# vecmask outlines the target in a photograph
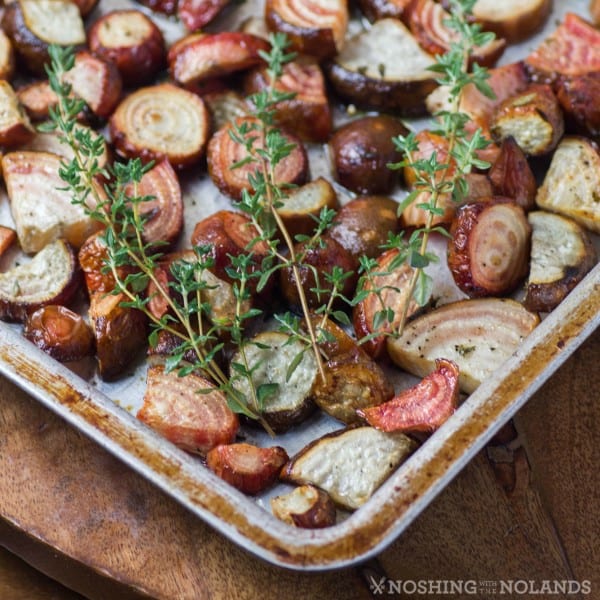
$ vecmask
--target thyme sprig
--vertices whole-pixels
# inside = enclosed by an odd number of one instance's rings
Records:
[[[275,33],[270,36],[271,52],[261,52],[261,57],[268,63],[267,73],[269,84],[266,88],[250,96],[248,100],[254,107],[254,121],[235,124],[230,133],[231,139],[245,148],[246,156],[232,167],[239,168],[248,164],[255,165],[256,169],[249,176],[250,190],[243,190],[241,199],[237,206],[248,215],[259,233],[259,237],[253,242],[264,241],[270,249],[270,256],[263,263],[263,271],[257,287],[258,291],[262,290],[272,276],[281,269],[291,269],[304,319],[302,324],[290,315],[276,317],[283,331],[291,336],[290,341],[298,339],[312,348],[320,375],[324,379],[325,373],[320,343],[327,334],[324,327],[326,319],[334,313],[341,319],[347,319],[345,312],[333,310],[334,302],[341,297],[344,281],[351,275],[336,267],[331,274],[320,275],[315,267],[305,262],[306,255],[312,249],[323,243],[322,235],[331,225],[335,211],[325,208],[321,212],[316,222],[313,235],[292,237],[279,213],[292,186],[276,181],[275,168],[296,148],[275,125],[277,106],[282,102],[292,99],[296,94],[279,90],[276,83],[282,74],[285,64],[294,59],[297,54],[287,51],[290,43],[285,34]],[[300,273],[301,267],[310,269],[317,285],[310,290],[319,298],[324,297],[328,299],[314,312],[321,317],[320,325],[314,323]],[[283,239],[284,249],[279,249],[278,240]],[[298,251],[297,242],[303,242],[302,250]]]
[[[72,201],[103,226],[102,238],[108,250],[104,270],[112,275],[116,286],[112,293],[123,295],[121,305],[138,310],[145,314],[153,328],[148,341],[155,346],[160,332],[166,332],[180,341],[176,349],[167,359],[165,365],[168,370],[177,370],[181,377],[199,369],[207,374],[225,394],[232,410],[259,421],[267,431],[273,433],[262,417],[261,393],[251,385],[252,396],[249,400],[233,387],[231,379],[222,371],[216,359],[223,346],[221,334],[226,331],[236,343],[241,343],[245,321],[257,315],[258,310],[245,308],[249,296],[247,285],[250,277],[249,256],[241,257],[232,267],[237,279],[234,291],[236,302],[235,316],[229,323],[217,320],[210,325],[211,307],[206,298],[213,286],[208,275],[213,264],[209,247],[196,247],[194,260],[184,259],[175,261],[169,269],[173,280],[164,285],[157,276],[157,269],[164,255],[156,243],[148,244],[142,239],[145,220],[143,206],[150,198],[137,195],[137,187],[142,177],[153,165],[142,165],[138,158],[122,163],[116,162],[109,168],[100,167],[99,160],[104,150],[104,140],[87,129],[77,127],[77,116],[86,104],[73,96],[70,84],[63,77],[74,65],[74,49],[50,46],[51,63],[47,70],[51,87],[59,100],[50,113],[50,120],[42,129],[58,131],[60,140],[73,150],[73,160],[63,163],[59,173],[72,195]],[[168,311],[160,318],[150,309],[150,301],[157,296],[168,307]],[[147,294],[150,284],[155,291],[153,295]],[[185,360],[192,354],[192,362]]]
[[[436,232],[448,236],[445,228],[433,226],[435,217],[443,214],[443,209],[439,205],[440,198],[448,194],[457,203],[468,195],[468,182],[464,177],[474,169],[486,169],[490,165],[477,156],[489,144],[479,127],[473,134],[467,131],[469,116],[460,110],[460,102],[463,91],[468,85],[473,85],[487,97],[494,97],[493,92],[487,83],[488,71],[476,63],[469,69],[471,55],[476,47],[485,45],[494,39],[494,33],[483,32],[478,24],[471,22],[472,11],[476,0],[450,0],[449,18],[444,23],[457,34],[447,53],[436,57],[436,62],[428,69],[437,74],[436,82],[448,89],[448,109],[439,111],[434,115],[436,126],[431,132],[446,139],[448,144],[446,157],[442,158],[435,152],[428,158],[418,158],[419,145],[415,132],[393,138],[394,146],[405,158],[399,162],[387,166],[392,169],[411,168],[416,174],[414,189],[399,205],[399,214],[425,192],[429,200],[416,205],[427,213],[425,226],[414,230],[406,242],[402,236],[391,236],[387,246],[399,248],[399,253],[390,270],[406,261],[413,269],[405,300],[400,308],[400,318],[397,326],[390,333],[395,336],[401,335],[406,325],[410,304],[413,299],[420,306],[425,305],[431,296],[433,284],[432,278],[424,271],[430,264],[439,260],[439,256],[427,251],[430,234]],[[367,293],[374,293],[378,296],[381,308],[375,316],[375,321],[381,325],[386,323],[390,325],[397,316],[383,301],[380,290],[372,286],[374,275],[371,271],[378,266],[365,262],[361,267],[362,275],[358,298]]]

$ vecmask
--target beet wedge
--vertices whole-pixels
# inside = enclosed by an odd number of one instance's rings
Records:
[[[232,258],[248,252],[251,242],[258,237],[258,232],[248,216],[232,211],[223,210],[212,214],[196,224],[191,237],[192,246],[207,246],[210,250],[209,255],[215,262],[211,269],[218,278],[231,284],[235,284],[235,279],[231,277],[228,271],[232,266]],[[259,241],[252,245],[252,260],[248,267],[250,273],[257,273],[264,258],[266,258],[269,252],[266,242]],[[255,292],[258,281],[258,277],[252,277],[248,283],[251,292]],[[268,284],[265,289],[269,289]]]
[[[177,16],[189,31],[195,31],[202,28],[216,18],[230,2],[232,0],[179,0],[177,8]]]
[[[187,36],[175,43],[168,52],[168,59],[171,75],[175,81],[183,85],[192,84],[240,71],[261,64],[263,60],[259,53],[269,51],[269,43],[254,35],[241,32],[222,32],[213,34],[198,33]]]
[[[473,7],[473,17],[483,26],[484,30],[489,30],[506,39],[511,44],[524,40],[540,28],[549,17],[552,7],[552,0],[501,0],[478,0]]]
[[[361,347],[372,357],[379,358],[385,355],[386,347],[386,337],[398,327],[402,318],[402,311],[397,308],[405,305],[409,291],[409,285],[414,269],[404,261],[397,266],[392,266],[399,256],[399,250],[395,248],[382,253],[377,260],[377,266],[373,271],[370,278],[364,281],[362,290],[358,293],[365,296],[355,306],[353,312],[353,322],[355,331],[359,339],[365,339]],[[410,299],[407,314],[409,318],[420,308],[414,299]],[[392,320],[380,319],[382,313],[390,308],[395,313]]]
[[[82,316],[61,305],[52,304],[41,307],[27,316],[24,326],[24,336],[42,350],[58,361],[65,362],[80,360],[85,357],[93,354],[94,340],[92,331]]]
[[[537,183],[535,177],[524,153],[512,137],[507,137],[501,144],[499,154],[489,170],[488,175],[495,195],[511,198],[526,211],[531,210],[535,205],[535,198],[537,190]]]
[[[409,27],[421,46],[433,56],[444,54],[449,50],[452,43],[457,40],[458,36],[456,32],[448,27],[447,22],[449,15],[442,5],[432,0],[416,0],[412,5],[409,15]],[[493,66],[503,53],[506,43],[504,39],[495,39],[485,45],[474,48],[469,58],[470,64],[477,63],[482,66]]]
[[[423,377],[434,369],[435,359],[443,357],[456,363],[460,370],[459,382],[462,392],[471,393],[503,363],[518,347],[524,338],[536,327],[540,320],[538,315],[527,310],[519,303],[510,299],[487,298],[459,301],[445,305],[421,316],[408,323],[401,337],[388,339],[388,352],[394,363],[412,374]]]
[[[490,125],[491,131],[496,141],[500,142],[509,137],[513,137],[521,149],[529,156],[539,156],[547,154],[555,149],[564,132],[564,120],[561,108],[555,95],[550,86],[541,84],[533,84],[522,92],[502,102],[495,112]]]
[[[271,499],[271,508],[274,515],[281,520],[295,527],[314,529],[332,526],[336,521],[336,508],[329,495],[324,491],[311,484],[298,486],[288,494],[277,496]]]
[[[319,142],[326,142],[330,137],[332,126],[332,117],[327,96],[324,77],[320,67],[313,59],[302,58],[285,64],[281,77],[275,82],[275,88],[281,92],[294,94],[293,98],[278,103],[276,107],[276,123],[288,131],[297,135],[304,141]],[[252,94],[267,89],[271,83],[265,67],[258,67],[246,75],[244,87],[246,94]]]
[[[254,495],[268,488],[277,480],[280,470],[287,462],[289,458],[285,449],[279,446],[263,448],[246,443],[236,443],[238,444],[220,445],[210,450],[206,456],[207,466],[218,476],[244,493]]]
[[[143,227],[143,237],[145,243],[152,244],[160,242],[163,250],[175,243],[183,227],[183,203],[181,189],[177,175],[167,160],[163,160],[144,174],[135,191],[139,197],[149,197],[152,198],[139,204],[140,213],[146,217]],[[127,190],[128,194],[135,193],[132,185]]]
[[[144,162],[157,161],[166,158],[175,169],[183,168],[198,162],[204,154],[210,131],[210,122],[208,110],[201,98],[190,92],[168,83],[165,83],[138,89],[123,100],[116,109],[110,120],[110,130],[113,142],[118,152],[127,157],[140,157]]]
[[[47,245],[34,256],[31,261],[17,266],[10,270],[0,274],[0,318],[15,321],[24,321],[28,313],[48,304],[67,304],[72,300],[79,288],[81,281],[81,272],[74,252],[71,246],[63,240],[57,240]]]
[[[441,426],[455,411],[459,398],[459,388],[458,383],[459,371],[458,367],[454,362],[443,359],[435,359],[436,370],[429,374],[420,382],[414,386],[401,392],[391,400],[378,406],[358,411],[360,416],[366,420],[371,426],[386,432],[432,432]]]
[[[25,252],[32,253],[39,251],[49,243],[59,238],[64,238],[75,247],[80,247],[89,235],[99,229],[99,223],[89,217],[81,206],[72,204],[71,194],[63,189],[65,185],[59,174],[61,160],[59,156],[44,152],[19,152],[7,153],[2,159],[2,168],[11,204],[11,210],[20,244]]]
[[[129,299],[123,293],[106,295],[98,293],[90,295],[90,302],[89,315],[96,343],[96,353],[99,373],[102,379],[111,380],[121,375],[128,368],[134,364],[142,349],[146,346],[148,333],[147,319],[144,313],[137,309],[121,306]]]
[[[563,21],[551,35],[542,42],[540,46],[525,59],[525,65],[534,81],[538,81],[542,83],[552,83],[560,76],[576,76],[600,71],[600,54],[597,50],[600,46],[600,31],[575,13],[567,13]]]
[[[152,20],[139,10],[114,10],[104,15],[94,22],[89,32],[89,48],[96,56],[115,64],[126,85],[139,84],[148,82],[162,69],[166,62],[166,51],[164,38],[159,28]]]
[[[44,67],[49,61],[48,47],[52,44],[64,46],[78,46],[84,44],[86,40],[84,25],[79,8],[76,3],[71,0],[18,0],[11,2],[5,2],[2,17],[2,28],[12,41],[19,59],[29,70],[38,75],[45,75]]]
[[[76,53],[74,68],[64,74],[64,80],[71,84],[73,94],[85,101],[90,110],[96,115],[102,118],[107,118],[114,110],[120,99],[122,88],[122,82],[120,74],[116,66],[112,63],[101,59],[85,51]]]
[[[375,23],[372,28],[353,37],[328,67],[328,75],[337,93],[344,99],[362,107],[394,110],[405,116],[422,114],[425,109],[425,99],[437,86],[432,73],[427,69],[435,61],[432,56],[420,48],[418,42],[406,27],[397,19],[384,19]],[[407,56],[408,60],[398,60],[398,56]]]
[[[524,303],[531,310],[548,312],[555,308],[597,263],[597,254],[588,234],[578,223],[564,216],[543,211],[533,211],[528,216],[532,229],[531,266]]]
[[[267,0],[265,10],[266,21],[270,30],[285,33],[291,41],[291,47],[299,53],[311,55],[319,59],[326,59],[335,56],[342,48],[348,24],[348,10],[347,3],[343,0]]]
[[[210,381],[199,375],[190,374],[184,378],[178,376],[177,371],[167,372],[161,364],[149,368],[147,378],[147,387],[142,408],[137,412],[137,417],[180,448],[193,453],[205,454],[218,445],[231,443],[235,438],[239,425],[237,415],[228,407],[225,394],[216,388]]]
[[[11,147],[15,147],[28,141],[34,136],[34,130],[31,125],[28,117],[21,108],[17,94],[7,81],[0,80],[0,146]]]
[[[50,108],[57,104],[57,95],[51,90],[48,80],[38,80],[30,83],[21,87],[16,91],[19,101],[31,120],[36,121],[41,121],[49,118]]]
[[[348,510],[355,510],[364,504],[387,478],[416,448],[416,443],[403,433],[386,433],[369,426],[362,426],[343,429],[324,436],[312,442],[291,459],[281,472],[282,480],[298,484],[312,484],[326,491],[337,505]]]

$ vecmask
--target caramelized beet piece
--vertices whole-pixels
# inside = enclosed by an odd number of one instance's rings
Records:
[[[239,427],[237,415],[228,407],[225,394],[214,386],[209,380],[193,373],[181,378],[176,371],[167,372],[162,365],[149,367],[147,378],[147,386],[143,405],[137,414],[138,418],[179,447],[189,452],[205,454],[220,444],[228,444],[234,440]]]
[[[24,336],[42,350],[58,361],[65,362],[79,360],[93,353],[94,339],[91,330],[80,315],[61,305],[47,305],[28,315],[24,325]]]
[[[528,272],[531,228],[522,208],[511,200],[498,197],[466,205],[459,209],[451,227],[450,233],[452,238],[448,248],[448,264],[457,285],[466,293],[473,297],[494,296],[506,294],[514,290]]]
[[[503,140],[498,157],[490,168],[488,175],[496,195],[511,198],[526,211],[534,208],[537,189],[537,183],[535,177],[523,152],[511,136]]]
[[[263,448],[245,443],[220,445],[209,451],[207,455],[207,466],[220,477],[241,491],[248,494],[256,494],[262,491],[274,483],[281,469],[287,462],[289,458],[285,450],[278,446]]]
[[[375,407],[359,410],[359,414],[372,426],[386,432],[431,432],[440,427],[455,411],[459,398],[459,388],[458,383],[459,369],[455,362],[444,359],[436,359],[436,369],[414,386],[401,392],[388,402]]]
[[[525,64],[533,80],[545,83],[553,83],[560,75],[567,76],[577,76],[600,71],[600,54],[597,50],[600,46],[600,31],[575,13],[567,13],[563,21],[553,33],[542,42],[540,46],[525,59]]]

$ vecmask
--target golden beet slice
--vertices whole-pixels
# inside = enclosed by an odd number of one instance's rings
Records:
[[[189,452],[205,454],[217,446],[233,442],[239,427],[238,419],[228,406],[225,394],[214,386],[208,379],[192,373],[182,379],[175,371],[167,372],[161,364],[148,369],[146,392],[143,405],[137,414],[137,418],[144,422],[166,438],[181,448]]]
[[[230,135],[236,131],[232,123],[228,123],[213,135],[209,143],[207,152],[208,170],[213,181],[221,192],[237,200],[241,199],[242,191],[252,189],[249,177],[260,169],[256,163],[248,163],[237,168],[231,168],[234,164],[247,158],[248,154],[244,145],[233,139]],[[308,173],[308,160],[306,152],[300,140],[291,134],[282,132],[287,141],[294,146],[293,150],[277,164],[274,171],[275,181],[279,184],[304,184]],[[235,120],[236,127],[247,127],[250,131],[249,135],[256,138],[254,142],[253,148],[258,149],[264,147],[263,136],[259,128],[259,122],[251,117],[244,117]]]
[[[139,89],[128,96],[121,102],[110,119],[110,130],[113,142],[118,152],[126,157],[139,157],[145,162],[152,160],[159,161],[166,158],[174,168],[184,168],[197,162],[203,156],[210,130],[209,114],[202,99],[194,94],[168,83],[164,83]]]

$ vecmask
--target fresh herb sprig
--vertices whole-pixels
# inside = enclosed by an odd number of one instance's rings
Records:
[[[231,167],[236,168],[253,164],[257,167],[249,176],[250,190],[243,190],[241,200],[237,206],[248,215],[259,233],[258,239],[250,243],[265,242],[270,250],[270,257],[263,262],[263,271],[256,290],[261,291],[273,275],[281,269],[291,269],[304,318],[302,322],[290,314],[276,316],[283,331],[291,336],[290,341],[297,339],[311,347],[315,357],[320,376],[325,379],[325,370],[320,343],[327,335],[324,325],[327,318],[335,313],[340,320],[347,319],[346,313],[333,310],[335,301],[341,298],[345,280],[352,275],[336,268],[329,274],[320,275],[317,269],[305,261],[306,254],[323,243],[322,235],[331,225],[336,212],[324,207],[316,221],[313,234],[292,237],[279,213],[292,186],[276,181],[275,168],[296,148],[275,125],[277,106],[282,102],[292,99],[296,94],[279,90],[276,84],[282,74],[285,64],[294,59],[296,54],[288,51],[290,43],[285,34],[275,33],[270,36],[271,52],[261,52],[261,56],[268,65],[267,72],[269,84],[266,88],[250,96],[248,100],[253,107],[254,121],[235,124],[230,134],[233,140],[244,147],[246,156]],[[316,284],[311,290],[319,298],[328,298],[314,312],[321,320],[315,323],[302,282],[300,269],[310,269]],[[278,246],[279,239],[283,240],[285,249],[281,250]],[[297,242],[302,242],[302,249],[298,251]]]
[[[493,92],[487,83],[488,71],[476,63],[469,69],[471,55],[476,47],[485,45],[494,39],[494,33],[482,32],[480,26],[472,22],[472,11],[476,0],[450,0],[449,18],[444,22],[456,34],[448,52],[436,57],[436,62],[428,69],[437,74],[436,82],[448,89],[448,109],[439,111],[434,115],[437,127],[431,132],[446,139],[448,144],[446,157],[442,158],[435,152],[428,158],[418,158],[419,144],[414,132],[393,138],[394,146],[405,158],[399,162],[387,166],[393,170],[410,167],[416,175],[414,188],[399,205],[398,214],[424,195],[429,199],[417,206],[426,212],[426,226],[414,230],[406,241],[402,236],[391,237],[387,247],[397,247],[400,253],[391,268],[407,262],[413,269],[403,305],[394,310],[383,302],[380,290],[373,286],[368,290],[369,283],[373,283],[373,270],[378,265],[366,262],[361,265],[362,278],[357,298],[362,298],[365,293],[375,293],[379,299],[381,308],[375,316],[375,321],[382,325],[390,325],[395,319],[399,322],[395,328],[387,327],[395,337],[401,335],[406,325],[410,305],[413,300],[420,306],[425,305],[431,296],[433,285],[432,278],[424,271],[430,264],[439,260],[437,255],[427,250],[430,234],[436,232],[448,236],[445,228],[433,226],[435,217],[442,215],[444,211],[439,205],[441,197],[449,195],[457,203],[468,194],[468,183],[464,177],[475,168],[486,169],[490,165],[477,156],[489,143],[479,127],[475,132],[466,131],[469,116],[460,110],[461,95],[467,86],[473,85],[486,96],[493,98]],[[399,309],[400,319],[396,318]]]
[[[159,245],[144,243],[143,236],[145,218],[142,204],[150,199],[138,195],[137,187],[142,177],[153,165],[143,165],[138,158],[115,164],[108,169],[101,167],[99,160],[104,150],[104,139],[77,125],[77,117],[86,105],[83,101],[73,97],[71,87],[64,76],[74,65],[74,49],[50,46],[49,83],[58,100],[56,107],[50,110],[50,121],[42,128],[47,131],[57,130],[61,141],[69,145],[73,152],[73,160],[62,165],[59,173],[72,195],[74,204],[81,206],[88,215],[104,227],[102,237],[108,251],[104,269],[111,274],[115,283],[114,294],[123,295],[121,305],[141,311],[148,318],[153,330],[149,338],[151,345],[156,344],[160,331],[173,336],[181,342],[166,361],[166,368],[184,376],[196,370],[204,371],[225,394],[232,410],[259,421],[268,432],[272,431],[261,415],[262,405],[259,393],[251,384],[252,396],[249,400],[233,387],[231,380],[223,372],[216,359],[224,345],[220,336],[226,331],[236,343],[241,343],[244,322],[256,316],[258,310],[246,307],[249,296],[247,285],[251,275],[247,255],[232,266],[237,279],[234,289],[236,309],[232,320],[210,323],[211,308],[206,298],[213,286],[207,276],[213,264],[209,247],[196,247],[194,260],[176,260],[169,269],[173,280],[165,285],[156,275],[160,261],[164,256]],[[159,318],[150,308],[150,301],[157,296],[169,309]],[[155,291],[153,296],[146,293],[151,283]],[[192,354],[193,361],[185,361]]]

